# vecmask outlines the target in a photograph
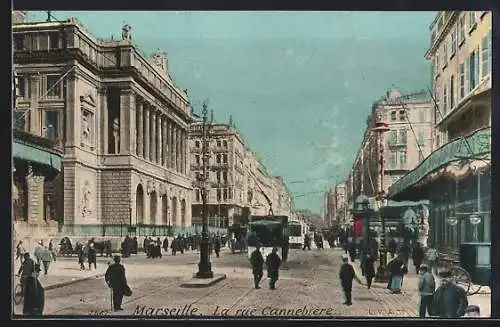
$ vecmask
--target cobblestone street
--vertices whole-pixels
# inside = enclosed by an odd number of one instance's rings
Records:
[[[168,310],[171,315],[180,314],[183,308],[194,315],[265,316],[294,314],[298,316],[383,316],[406,317],[416,316],[418,307],[418,295],[414,289],[409,289],[403,294],[393,295],[381,284],[374,284],[371,289],[355,283],[353,287],[353,305],[349,307],[342,305],[342,297],[338,278],[341,250],[335,249],[327,249],[320,251],[314,249],[310,251],[292,250],[289,262],[283,264],[276,291],[268,290],[267,280],[263,278],[262,289],[254,290],[251,272],[245,254],[231,254],[226,249],[219,258],[211,258],[214,272],[227,274],[227,278],[219,283],[207,288],[191,289],[181,288],[179,284],[197,270],[198,253],[192,252],[174,257],[170,255],[154,260],[146,259],[143,254],[123,260],[127,273],[127,277],[134,294],[128,298],[124,298],[123,311],[119,315],[132,315],[136,314],[151,315],[163,313]],[[44,313],[48,315],[109,315],[110,304],[110,292],[101,277],[47,291]],[[15,311],[19,313],[22,307],[18,306]],[[59,263],[70,259],[59,259]],[[105,264],[105,259],[101,259],[101,264]],[[177,309],[177,313],[171,309]]]

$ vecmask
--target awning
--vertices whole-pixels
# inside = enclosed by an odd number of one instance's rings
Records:
[[[491,128],[489,127],[475,132],[464,139],[458,139],[447,144],[432,153],[418,166],[389,187],[389,198],[392,198],[414,185],[431,173],[445,166],[457,161],[464,160],[474,161],[474,159],[490,155],[491,151]]]
[[[50,152],[34,145],[29,145],[22,143],[18,142],[14,139],[13,146],[13,157],[24,160],[46,165],[51,167],[61,172],[62,161],[62,157],[59,155]]]

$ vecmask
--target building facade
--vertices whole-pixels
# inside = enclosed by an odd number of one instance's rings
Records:
[[[215,124],[210,127],[208,145],[208,180],[209,186],[207,195],[209,226],[220,228],[227,228],[233,224],[235,215],[241,215],[248,202],[244,186],[244,182],[246,175],[244,167],[245,153],[244,141],[236,129],[231,124]],[[197,123],[190,126],[189,139],[191,170],[195,179],[202,173],[203,166],[202,145],[202,123]],[[193,225],[202,225],[202,203],[201,192],[199,188],[194,188],[194,198],[192,203]]]
[[[429,223],[429,242],[441,251],[458,261],[460,244],[467,242],[491,244],[491,117],[491,12],[454,11],[452,12],[439,12],[430,27],[431,43],[425,57],[433,63],[433,90],[436,99],[435,116],[436,139],[433,152],[423,163],[391,187],[389,195],[395,199],[429,199],[431,204]],[[487,264],[489,260],[489,254],[479,259]]]
[[[194,121],[186,92],[174,86],[167,69],[166,53],[159,51],[150,58],[145,57],[133,42],[128,25],[123,26],[121,40],[103,40],[93,37],[75,18],[62,22],[25,22],[13,25],[14,65],[20,84],[20,96],[15,113],[18,128],[33,135],[46,137],[63,151],[62,182],[56,194],[62,198],[63,205],[57,208],[55,214],[62,227],[60,232],[66,235],[123,236],[130,232],[140,235],[159,235],[174,227],[182,229],[191,225],[191,205],[192,183],[187,165],[188,125]]]

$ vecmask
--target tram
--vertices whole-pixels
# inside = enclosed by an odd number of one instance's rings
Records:
[[[288,218],[287,216],[252,216],[248,225],[247,242],[248,257],[250,258],[251,254],[255,249],[258,243],[260,246],[260,251],[264,258],[272,251],[273,247],[277,247],[279,257],[284,261],[286,261],[288,257],[289,243]]]
[[[294,220],[289,222],[289,248],[294,249],[298,249],[302,247],[303,245],[305,235],[308,233],[308,225],[303,222],[296,220]]]

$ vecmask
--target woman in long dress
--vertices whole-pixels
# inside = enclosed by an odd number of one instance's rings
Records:
[[[388,267],[390,275],[390,285],[389,289],[390,289],[392,293],[401,293],[404,266],[402,258],[399,256],[393,260],[389,263],[389,267]]]
[[[32,276],[27,276],[25,282],[24,294],[23,313],[25,315],[42,315],[44,307],[44,291],[43,287],[38,279],[39,274],[41,270],[39,264],[35,264],[35,272]]]

